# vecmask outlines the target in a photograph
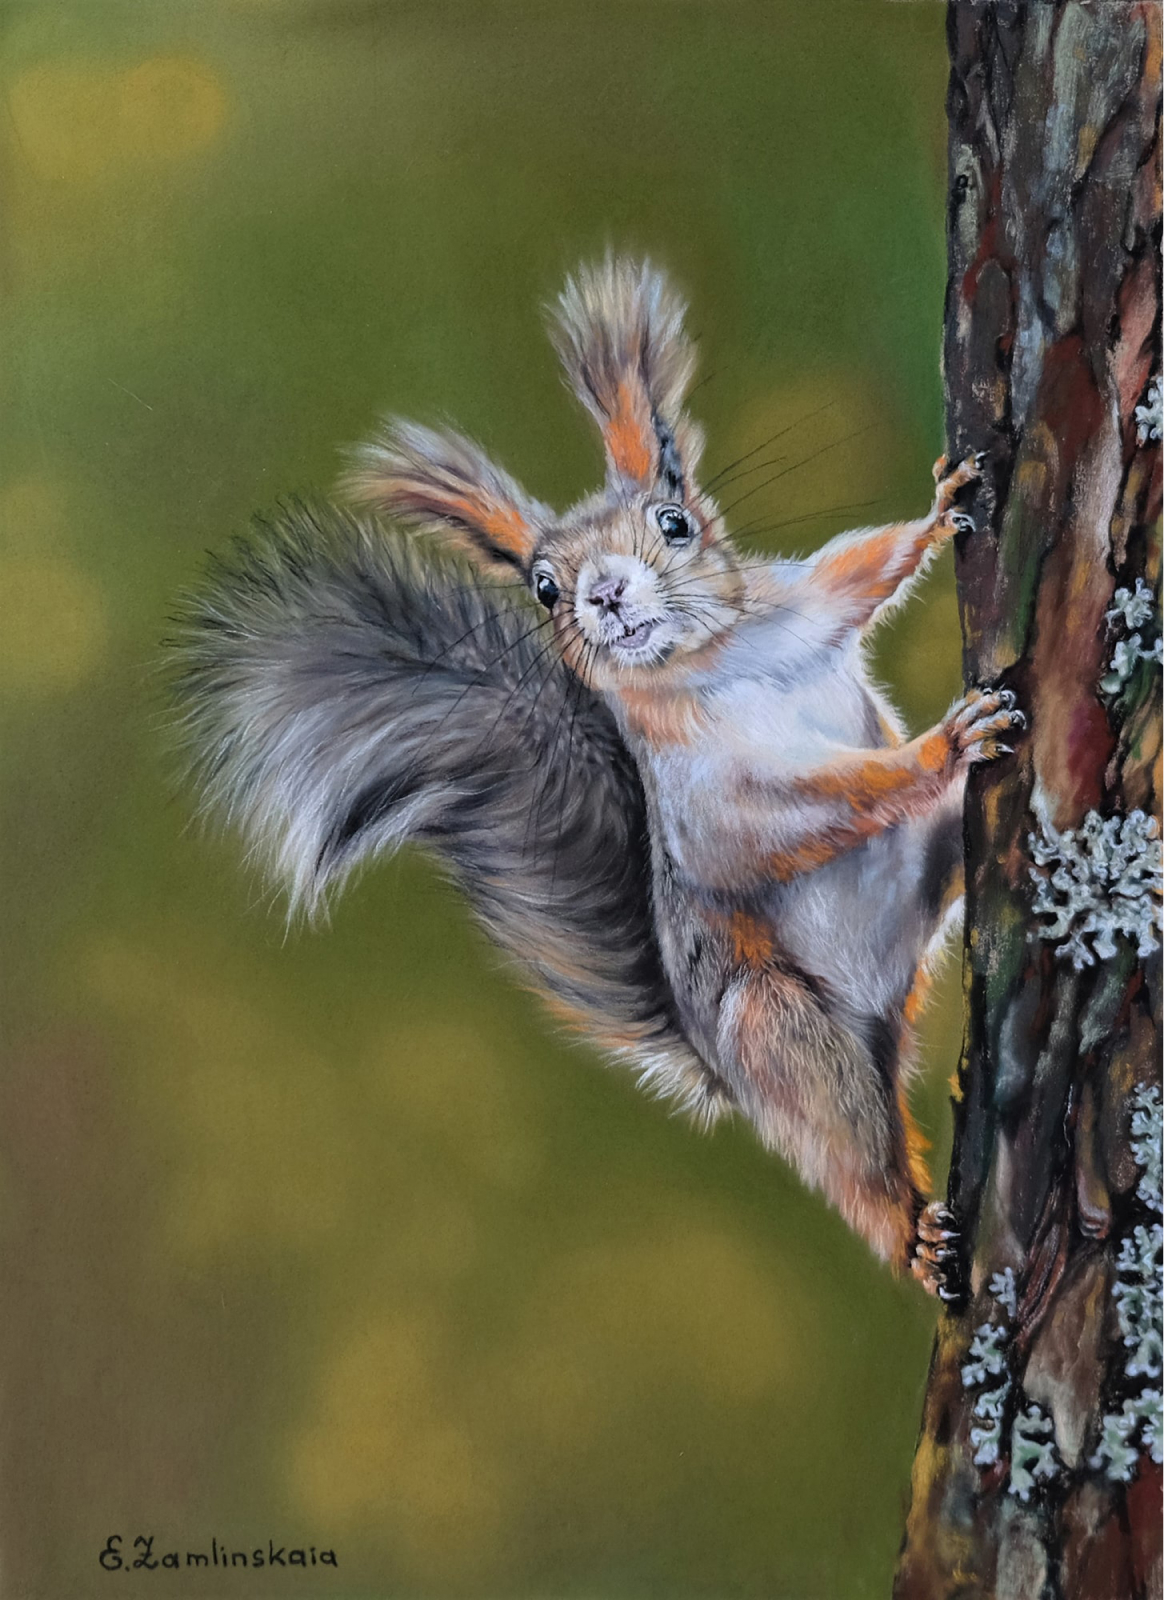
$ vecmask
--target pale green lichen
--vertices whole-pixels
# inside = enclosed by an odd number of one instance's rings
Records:
[[[1131,940],[1141,958],[1160,948],[1157,933],[1163,922],[1160,896],[1164,876],[1156,821],[1140,809],[1124,817],[1103,818],[1096,812],[1090,812],[1079,829],[1060,832],[1044,820],[1040,834],[1028,836],[1035,867],[1030,870],[1035,889],[1032,911],[1050,919],[1038,929],[1039,937],[1058,945],[1059,959],[1069,960],[1077,971],[1117,955],[1119,938]]]
[[[1054,1430],[1051,1418],[1044,1414],[1039,1406],[1033,1404],[1024,1412],[1016,1415],[1012,1428],[1008,1491],[1026,1503],[1039,1480],[1047,1481],[1057,1476],[1059,1469],[1054,1443]]]
[[[970,1428],[970,1439],[975,1448],[973,1459],[978,1466],[991,1466],[998,1461],[1001,1449],[1003,1415],[1011,1387],[1009,1378],[995,1390],[983,1391],[977,1398],[972,1413],[984,1425]]]
[[[1012,1382],[1008,1367],[1010,1330],[1007,1321],[1015,1315],[1017,1299],[1013,1269],[1008,1268],[992,1277],[989,1288],[1004,1313],[1002,1322],[985,1322],[976,1329],[961,1372],[963,1387],[968,1390],[981,1388],[972,1409],[972,1416],[980,1425],[971,1427],[970,1434],[975,1464],[985,1467],[998,1463],[1002,1449],[1003,1421]],[[1000,1380],[988,1388],[984,1386],[991,1380]]]
[[[1131,1098],[1131,1150],[1136,1163],[1141,1169],[1141,1177],[1137,1189],[1138,1198],[1153,1211],[1160,1212],[1162,1208],[1162,1184],[1164,1180],[1162,1169],[1162,1134],[1164,1130],[1164,1113],[1159,1085],[1153,1083],[1140,1086]]]
[[[1104,1469],[1109,1480],[1126,1483],[1133,1478],[1141,1454],[1147,1452],[1156,1463],[1164,1461],[1161,1445],[1161,1395],[1157,1388],[1145,1388],[1137,1395],[1124,1401],[1120,1412],[1107,1414],[1103,1417],[1100,1443],[1096,1453],[1090,1459],[1090,1466]]]
[[[1113,1290],[1123,1343],[1130,1353],[1123,1372],[1128,1379],[1148,1378],[1159,1380],[1164,1362],[1164,1228],[1158,1223],[1136,1224],[1122,1240],[1116,1263],[1116,1280]],[[1164,1461],[1161,1433],[1161,1393],[1156,1382],[1123,1401],[1120,1410],[1103,1415],[1099,1445],[1089,1464],[1105,1470],[1108,1479],[1125,1483],[1133,1478],[1140,1455],[1147,1453],[1157,1463]],[[1135,1195],[1149,1210],[1159,1213],[1162,1205],[1161,1176],[1162,1101],[1158,1084],[1142,1085],[1131,1098],[1130,1147],[1141,1173]]]
[[[1154,618],[1156,611],[1155,597],[1151,588],[1143,578],[1137,578],[1133,591],[1124,587],[1118,588],[1113,595],[1113,605],[1104,615],[1109,628],[1122,622],[1128,629],[1138,629]]]
[[[1164,1228],[1156,1224],[1149,1226],[1136,1226],[1130,1236],[1124,1238],[1116,1264],[1117,1279],[1113,1289],[1124,1344],[1134,1351],[1124,1369],[1129,1377],[1160,1377],[1162,1369],[1161,1295],[1164,1288],[1161,1253],[1164,1248]]]
[[[1109,633],[1122,627],[1132,631],[1115,643],[1107,669],[1099,681],[1099,688],[1109,696],[1117,696],[1131,677],[1141,661],[1150,661],[1160,665],[1164,659],[1164,641],[1161,637],[1159,612],[1153,591],[1143,578],[1137,578],[1133,590],[1122,587],[1115,591],[1112,605],[1104,615]],[[1151,631],[1146,637],[1144,630],[1150,626]]]
[[[989,1285],[989,1291],[1004,1309],[1009,1319],[1013,1320],[1017,1314],[1017,1290],[1013,1268],[1007,1267],[1003,1271],[992,1275]]]
[[[967,1388],[977,1387],[984,1383],[988,1376],[998,1376],[1006,1370],[1008,1329],[992,1323],[984,1323],[977,1329],[968,1352],[969,1360],[961,1369],[963,1386]]]

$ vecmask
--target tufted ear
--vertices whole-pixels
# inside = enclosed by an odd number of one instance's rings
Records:
[[[684,304],[663,275],[648,263],[608,255],[601,264],[580,269],[567,283],[551,313],[550,334],[574,391],[599,424],[605,444],[609,485],[628,484],[648,492],[657,487],[670,498],[684,499],[703,444],[701,434],[686,416],[682,406],[695,366],[694,349],[683,328]]]
[[[549,509],[532,499],[471,440],[452,432],[432,430],[400,419],[390,419],[379,438],[357,450],[354,465],[341,479],[341,488],[355,500],[435,531],[485,569],[527,572],[540,532],[553,516]]]

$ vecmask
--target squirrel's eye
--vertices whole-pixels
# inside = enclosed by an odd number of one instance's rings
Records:
[[[690,539],[694,531],[692,520],[682,508],[676,505],[662,505],[655,510],[655,520],[665,540],[670,544],[680,543]]]
[[[537,599],[547,610],[551,610],[561,595],[559,587],[550,574],[542,573],[535,578],[534,591]]]

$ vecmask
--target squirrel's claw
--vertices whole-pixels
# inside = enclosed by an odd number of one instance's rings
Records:
[[[977,481],[981,473],[982,453],[970,453],[951,467],[946,456],[940,457],[934,466],[933,472],[938,488],[936,508],[940,514],[947,512],[959,490]]]
[[[1013,746],[1004,740],[1006,735],[1019,732],[1027,726],[1027,716],[1016,705],[1014,693],[1010,689],[992,690],[973,689],[952,708],[945,725],[958,756],[970,764],[992,760],[1002,755],[1013,753]]]
[[[964,1297],[960,1282],[958,1244],[961,1238],[952,1213],[944,1202],[934,1200],[922,1210],[916,1221],[914,1249],[910,1264],[911,1271],[926,1291],[946,1304],[954,1305]]]

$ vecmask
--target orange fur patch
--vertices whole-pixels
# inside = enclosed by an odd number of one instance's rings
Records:
[[[825,550],[812,576],[829,587],[841,589],[860,596],[871,602],[879,602],[890,598],[904,578],[915,570],[926,552],[945,529],[932,518],[920,524],[893,524],[830,554]]]
[[[863,835],[875,829],[871,826],[833,830],[805,841],[799,846],[789,851],[774,853],[765,859],[764,868],[767,874],[777,882],[786,883],[804,873],[826,864],[852,845],[855,832]]]
[[[521,559],[527,558],[532,551],[534,544],[533,532],[515,507],[486,503],[479,508],[479,524],[486,537],[495,545]]]
[[[733,956],[738,964],[761,968],[767,965],[774,953],[774,942],[768,926],[761,920],[744,912],[736,912],[727,920],[727,930],[733,942]]]
[[[832,767],[824,767],[795,782],[794,787],[798,792],[815,797],[843,799],[857,809],[868,803],[900,792],[916,784],[918,775],[911,762],[902,760],[898,751],[891,751],[865,760],[844,762]]]
[[[615,407],[604,430],[606,446],[612,463],[619,472],[633,480],[644,484],[650,482],[654,477],[653,440],[644,394],[625,380],[618,386]]]
[[[905,1002],[903,1009],[903,1020],[911,1027],[916,1023],[925,1005],[933,980],[924,966],[918,969],[913,986]]]
[[[890,562],[895,550],[895,541],[890,532],[886,531],[842,548],[821,561],[817,571],[829,583],[845,587],[859,587],[863,590],[876,582]]]
[[[631,728],[655,749],[670,744],[688,745],[694,741],[703,730],[705,723],[699,704],[693,696],[679,694],[661,698],[657,690],[628,688],[621,691],[619,695]]]
[[[931,1180],[925,1153],[931,1147],[931,1143],[916,1124],[902,1088],[898,1087],[898,1103],[903,1132],[907,1168],[912,1182],[919,1191],[926,1192],[930,1189]]]
[[[936,773],[942,771],[949,761],[951,751],[950,740],[943,731],[939,730],[918,741],[918,763],[926,773]]]

